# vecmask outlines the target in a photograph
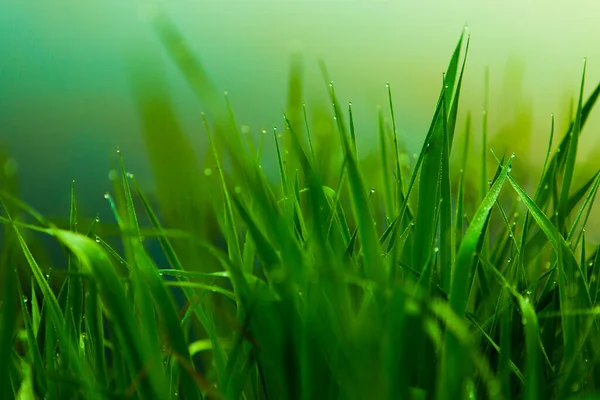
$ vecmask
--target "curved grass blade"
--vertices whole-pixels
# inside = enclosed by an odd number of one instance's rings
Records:
[[[585,343],[588,339],[589,329],[585,329],[583,319],[568,315],[570,311],[574,309],[591,307],[591,300],[581,267],[577,262],[571,249],[558,230],[510,176],[509,181],[515,190],[522,199],[532,216],[546,235],[557,255],[558,263],[558,291],[560,307],[562,315],[561,319],[564,348],[563,360],[561,366],[562,377],[559,389],[562,396],[569,391],[575,379],[573,365],[579,356],[579,343]],[[590,338],[597,341],[597,332]]]
[[[514,154],[502,167],[498,176],[474,216],[462,240],[454,265],[449,296],[449,306],[456,315],[464,316],[478,254],[481,249],[482,241],[489,218],[490,213],[508,176]],[[438,399],[453,399],[462,398],[462,388],[469,370],[464,361],[464,349],[460,344],[457,337],[449,332],[446,336],[441,365],[441,376],[438,386]]]

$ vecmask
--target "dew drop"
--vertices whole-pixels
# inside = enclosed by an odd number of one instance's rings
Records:
[[[239,193],[243,192],[242,191],[240,186],[235,186],[234,191],[235,189],[235,192],[239,194]]]
[[[212,170],[211,168],[207,168],[204,170],[204,174],[207,176],[210,176],[212,174]]]
[[[101,240],[99,236],[96,235],[95,237],[95,241],[98,243],[100,243]]]
[[[371,195],[372,194],[375,193],[375,188],[372,187],[370,190]]]
[[[439,247],[435,247],[434,250],[435,253],[439,252]]]
[[[99,216],[96,216],[95,221],[97,223],[101,222],[100,221],[100,220]]]
[[[126,175],[126,177],[130,179],[134,179],[134,175],[131,173],[127,172]]]
[[[110,199],[110,195],[108,192],[104,194],[104,198],[106,199]]]
[[[27,303],[28,302],[28,298],[25,296],[24,295],[22,299],[24,303]]]

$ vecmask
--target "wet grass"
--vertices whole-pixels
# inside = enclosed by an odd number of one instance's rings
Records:
[[[600,253],[585,238],[585,228],[600,182],[600,173],[591,174],[580,188],[573,185],[580,136],[600,91],[600,85],[585,99],[583,78],[577,109],[568,131],[555,135],[552,123],[546,159],[533,194],[522,188],[511,172],[520,162],[514,154],[498,155],[484,147],[474,167],[467,160],[471,139],[481,131],[456,124],[469,37],[461,35],[447,67],[432,123],[417,157],[409,165],[397,133],[391,85],[387,85],[390,106],[379,110],[377,164],[367,166],[358,155],[352,110],[337,99],[334,83],[329,84],[332,130],[326,141],[319,140],[301,98],[301,70],[295,63],[291,71],[290,97],[280,125],[253,144],[238,126],[228,99],[217,94],[201,65],[171,22],[164,15],[155,20],[157,35],[202,105],[197,124],[207,135],[210,150],[199,167],[177,119],[158,71],[139,73],[133,63],[131,81],[158,187],[158,206],[141,189],[119,153],[120,167],[111,173],[115,189],[105,196],[115,216],[111,235],[92,218],[88,224],[78,212],[77,185],[72,186],[69,225],[58,227],[4,190],[0,220],[4,228],[0,267],[0,394],[1,398],[96,399],[314,399],[463,399],[600,398],[600,327],[597,323]],[[44,269],[31,245],[34,233],[50,236],[64,248],[66,265]],[[274,146],[279,176],[277,183],[268,180],[261,165],[266,147]]]

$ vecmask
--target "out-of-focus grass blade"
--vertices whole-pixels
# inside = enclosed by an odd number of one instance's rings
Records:
[[[570,136],[563,181],[560,194],[558,212],[559,212],[558,221],[559,232],[563,231],[564,224],[568,216],[566,213],[567,204],[569,197],[569,193],[571,186],[574,173],[575,165],[580,133],[582,124],[582,112],[583,92],[585,81],[586,65],[586,61],[584,58],[584,63],[578,102],[574,126]]]
[[[540,184],[543,187],[553,187],[552,180],[563,171],[565,160],[567,156],[571,135],[574,129],[574,123],[571,123],[565,135],[559,144],[557,149],[550,161],[546,170],[543,174]],[[583,106],[581,112],[581,123],[579,132],[580,134],[600,94],[600,84],[598,84]],[[548,190],[541,190],[535,198],[535,203],[542,209],[547,203],[552,192]]]
[[[14,248],[15,241],[14,236],[10,230],[8,225],[6,225],[3,240],[3,245],[0,254],[0,281],[2,289],[0,297],[1,301],[0,316],[0,359],[3,360],[0,364],[0,390],[0,396],[4,398],[11,398],[13,394],[10,382],[7,378],[13,365],[10,361],[17,326],[18,314],[16,311],[18,308],[15,286],[17,279],[17,275],[13,266],[15,253]],[[35,353],[36,348],[31,350]],[[4,206],[3,201],[0,205]],[[38,364],[38,368],[42,365]]]

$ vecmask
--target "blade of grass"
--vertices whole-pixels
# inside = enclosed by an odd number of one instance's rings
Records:
[[[449,306],[459,316],[464,316],[475,266],[477,262],[477,254],[481,250],[482,240],[491,210],[494,206],[509,172],[514,154],[502,167],[500,173],[475,214],[473,220],[467,229],[456,257],[449,296]],[[457,338],[451,334],[447,334],[442,357],[441,370],[441,376],[438,386],[438,399],[451,399],[462,398],[462,387],[465,381],[468,369],[464,364],[464,350],[460,345]]]

